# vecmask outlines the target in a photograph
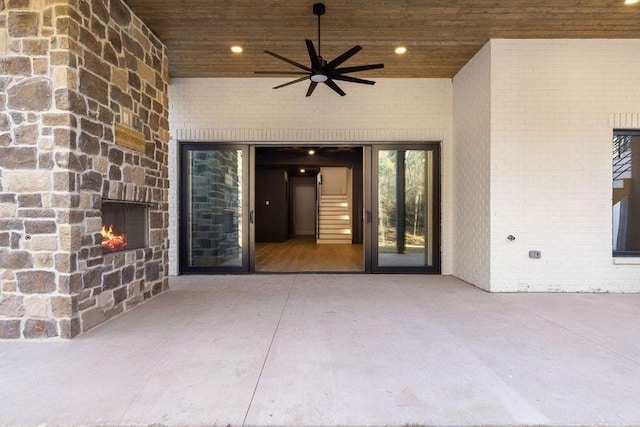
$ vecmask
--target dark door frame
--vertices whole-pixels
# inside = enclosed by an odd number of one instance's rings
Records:
[[[371,181],[370,196],[372,217],[370,231],[370,272],[375,273],[400,273],[423,274],[441,274],[441,178],[440,143],[434,142],[427,142],[423,143],[411,143],[373,144],[371,152]],[[408,266],[378,266],[378,231],[379,213],[377,208],[378,200],[378,163],[377,154],[379,150],[424,150],[433,152],[433,171],[431,175],[433,179],[433,205],[431,213],[433,220],[433,261],[431,266],[412,267]],[[425,161],[425,177],[429,176],[428,166]],[[400,178],[403,179],[404,169]]]
[[[179,193],[178,220],[178,244],[179,252],[178,256],[179,274],[197,274],[210,273],[233,274],[245,274],[250,272],[249,255],[249,225],[252,221],[247,196],[249,189],[249,146],[244,144],[210,143],[179,141],[179,182],[178,189]],[[189,223],[186,218],[191,191],[189,187],[189,175],[188,152],[193,151],[217,151],[220,150],[242,150],[243,156],[242,192],[243,196],[241,213],[242,251],[242,266],[195,266],[189,265],[188,256],[189,252]]]

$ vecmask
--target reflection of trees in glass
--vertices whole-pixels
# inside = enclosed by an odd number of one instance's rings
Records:
[[[378,208],[379,216],[379,246],[395,246],[396,210],[396,165],[397,151],[387,150],[379,150],[379,170],[378,174],[379,196]]]
[[[404,193],[405,213],[404,223],[407,249],[414,247],[424,247],[425,239],[426,216],[425,205],[425,170],[426,154],[424,150],[379,150],[378,173],[379,197],[378,207],[379,217],[379,246],[393,248],[396,244],[396,216],[398,209],[396,180],[398,163],[397,159],[398,153],[404,153],[405,185]]]
[[[406,150],[405,155],[405,219],[407,244],[424,246],[425,226],[425,205],[424,201],[425,193],[425,151],[419,150]]]

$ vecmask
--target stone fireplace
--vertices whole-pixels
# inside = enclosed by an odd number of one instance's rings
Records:
[[[22,0],[0,2],[0,184],[0,339],[41,339],[55,337],[72,338],[132,308],[167,289],[168,228],[168,61],[166,48],[121,0],[58,0],[54,2]],[[126,228],[127,247],[119,251],[105,251],[102,245],[103,209],[115,201],[126,207],[143,206],[145,226],[143,236],[131,236],[138,224]]]
[[[101,233],[102,238],[101,245],[104,254],[144,248],[147,247],[148,225],[148,216],[146,204],[105,200],[102,203],[101,216],[102,220]]]

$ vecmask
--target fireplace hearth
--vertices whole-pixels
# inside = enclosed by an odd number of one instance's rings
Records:
[[[119,252],[143,248],[147,247],[147,228],[148,209],[147,204],[117,201],[103,201],[102,210],[102,224],[101,231],[102,239],[101,246],[104,254]]]

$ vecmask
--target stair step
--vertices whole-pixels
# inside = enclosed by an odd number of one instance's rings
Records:
[[[338,218],[349,219],[349,212],[346,210],[321,210],[319,214],[321,217],[324,216],[330,217],[332,216]]]
[[[347,210],[321,210],[319,215],[323,215],[339,217],[346,219],[350,218],[349,211]]]
[[[334,206],[324,205],[320,205],[320,209],[331,210],[347,210],[350,208],[347,206]]]
[[[349,203],[345,200],[341,201],[327,201],[321,200],[320,202],[320,206],[340,207],[349,207]]]
[[[320,209],[323,210],[323,209],[328,210],[349,210],[349,206],[340,206],[324,205],[320,205]]]
[[[351,239],[347,240],[333,239],[318,239],[317,241],[316,239],[316,244],[352,244],[352,243]]]
[[[346,200],[340,201],[329,201],[321,200],[320,202],[320,206],[342,206],[346,207],[350,205],[349,204]]]
[[[345,227],[349,227],[350,225],[350,221],[346,220],[338,219],[325,219],[321,218],[319,221],[320,225],[323,226],[339,225]]]
[[[346,228],[350,229],[351,225],[350,221],[342,220],[326,220],[320,219],[319,223],[322,231],[322,228],[326,226],[329,227],[341,226],[342,228]]]
[[[339,224],[337,225],[330,225],[322,227],[320,234],[325,233],[346,234],[351,234],[351,230],[349,228],[345,228],[345,224]]]
[[[321,237],[325,235],[342,236],[351,236],[351,230],[342,228],[337,228],[333,229],[328,229],[320,232],[319,234]]]
[[[319,215],[320,218],[335,219],[349,220],[350,218],[349,212],[341,211],[343,212],[337,211],[321,211]]]

